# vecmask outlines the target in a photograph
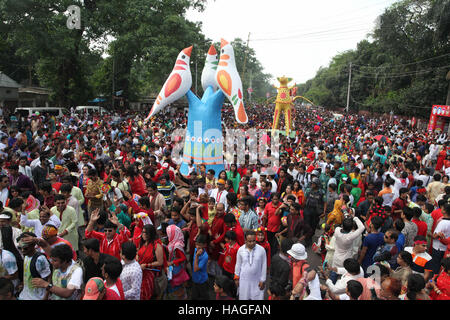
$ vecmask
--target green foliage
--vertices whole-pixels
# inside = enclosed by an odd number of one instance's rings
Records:
[[[207,51],[212,41],[205,38],[201,31],[201,24],[188,21],[185,17],[186,11],[191,8],[201,11],[205,8],[206,0],[43,0],[0,0],[0,70],[21,83],[52,88],[51,100],[52,104],[68,107],[86,103],[87,101],[99,96],[105,97],[111,103],[114,91],[124,90],[122,95],[128,101],[135,101],[143,96],[153,96],[157,94],[173,67],[177,54],[185,47],[194,46],[191,58],[191,69],[193,77],[193,90],[202,95],[201,74]],[[270,76],[263,73],[262,68],[251,48],[246,52],[245,44],[237,38],[234,43],[238,61],[240,68],[247,52],[247,71],[252,73],[252,83],[255,91],[253,96],[264,95]],[[68,7],[75,4],[81,8],[81,30],[67,28]],[[243,82],[248,87],[248,79]]]
[[[445,104],[448,88],[448,84],[445,77],[450,67],[450,44],[449,40],[450,30],[450,2],[443,0],[404,0],[396,3],[390,7],[381,15],[370,39],[365,39],[359,42],[356,49],[345,52],[334,57],[328,66],[320,69],[314,78],[299,86],[299,94],[309,98],[317,104],[330,108],[342,108],[346,107],[349,69],[350,61],[352,64],[352,72],[350,102],[350,111],[365,110],[383,113],[393,111],[398,114],[422,116],[428,117],[432,104]]]

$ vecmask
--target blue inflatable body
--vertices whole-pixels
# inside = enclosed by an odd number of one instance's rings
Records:
[[[210,169],[215,170],[216,177],[224,169],[223,156],[223,144],[224,140],[222,132],[221,110],[225,97],[221,90],[214,91],[212,86],[208,86],[200,100],[190,89],[186,95],[189,104],[188,121],[185,138],[182,163],[180,169],[180,173],[184,175],[189,175],[189,170],[188,165],[193,162],[195,167],[199,164],[205,164],[207,172]]]

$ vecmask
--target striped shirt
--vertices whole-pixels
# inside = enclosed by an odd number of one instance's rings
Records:
[[[413,261],[411,268],[414,273],[419,273],[423,275],[425,271],[432,271],[432,258],[427,252],[419,253],[414,253],[413,251],[413,247],[406,247],[404,250],[408,252],[412,255]]]
[[[162,194],[164,197],[166,205],[169,209],[172,203],[173,193],[175,192],[176,188],[173,182],[169,181],[168,180],[168,184],[164,185],[160,185],[158,182],[157,186],[158,192]]]

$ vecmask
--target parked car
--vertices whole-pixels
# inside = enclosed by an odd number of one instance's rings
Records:
[[[20,107],[15,109],[16,110],[14,111],[19,113],[21,117],[25,117],[28,118],[32,116],[33,115],[41,115],[48,114],[53,115],[57,118],[61,118],[65,115],[69,115],[69,111],[65,108],[59,107]]]

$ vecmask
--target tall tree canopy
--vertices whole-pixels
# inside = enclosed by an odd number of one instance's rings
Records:
[[[193,89],[201,90],[200,79],[205,57],[212,40],[205,38],[201,31],[201,24],[188,21],[185,16],[188,9],[204,10],[206,4],[206,0],[10,0],[0,0],[0,70],[25,85],[38,85],[52,89],[51,99],[53,104],[66,107],[84,103],[97,96],[103,96],[110,102],[115,91],[122,91],[121,96],[132,102],[142,96],[156,95],[173,66],[174,61],[180,50],[194,44],[191,60],[191,68],[193,76]],[[262,68],[250,47],[247,51],[241,39],[235,39],[234,44],[239,68],[247,53],[247,70],[252,71],[252,82],[257,95],[267,83],[269,77],[261,72]],[[77,5],[81,10],[81,29],[70,29],[66,26],[69,15],[67,8],[71,5]]]
[[[364,109],[376,112],[395,112],[401,114],[428,116],[432,104],[445,104],[448,87],[446,75],[450,68],[450,0],[404,0],[391,5],[379,18],[371,36],[371,40],[366,39],[359,42],[355,50],[349,50],[333,57],[329,65],[320,69],[314,78],[299,86],[299,92],[323,107],[346,107],[349,69],[352,62],[352,72],[350,101],[349,105],[352,110]]]

